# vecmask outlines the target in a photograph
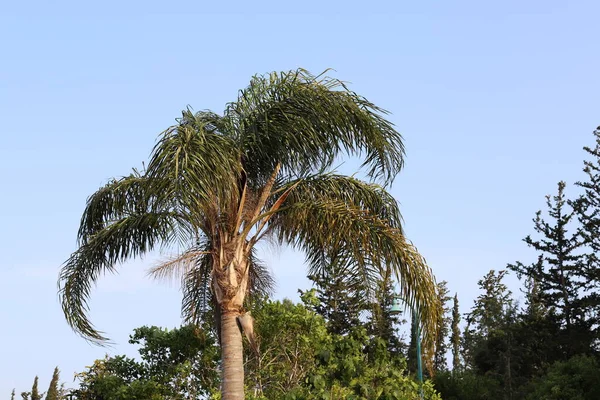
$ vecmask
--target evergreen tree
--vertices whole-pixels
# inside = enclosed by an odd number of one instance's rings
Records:
[[[42,398],[42,394],[39,393],[38,386],[38,377],[37,375],[34,379],[34,384],[33,382],[32,390],[30,396],[31,396],[31,400],[41,400]]]
[[[343,335],[348,333],[355,327],[361,325],[360,314],[371,306],[365,294],[364,285],[359,276],[350,272],[347,267],[347,263],[339,259],[334,259],[329,268],[321,268],[319,274],[309,276],[316,288],[318,303],[314,307],[314,311],[323,316],[327,322],[327,326],[330,333]]]
[[[525,284],[526,289],[525,296],[525,316],[532,320],[539,320],[547,316],[546,310],[541,300],[541,295],[540,291],[539,286],[535,278],[529,278]],[[539,264],[543,263],[543,259],[540,255],[538,262]]]
[[[467,322],[472,325],[476,323],[479,333],[484,336],[489,336],[490,332],[501,327],[506,315],[507,310],[513,307],[512,293],[502,281],[508,272],[504,270],[497,272],[491,269],[478,284],[483,293],[479,295],[475,301],[472,309],[467,318]]]
[[[585,147],[584,149],[593,159],[584,161],[584,172],[587,176],[587,180],[582,182],[578,182],[575,184],[584,190],[584,195],[574,203],[577,215],[583,226],[582,234],[587,245],[591,247],[593,253],[600,253],[600,126],[593,132],[595,139],[595,148]],[[597,263],[599,259],[593,259]]]
[[[465,362],[465,367],[477,368],[477,359],[481,358],[482,350],[486,345],[492,334],[502,330],[505,326],[507,319],[510,314],[514,314],[515,309],[512,298],[512,293],[502,281],[506,275],[507,271],[503,270],[498,272],[492,270],[477,282],[482,292],[475,301],[470,313],[467,314],[467,325],[464,332],[462,344],[463,359]]]
[[[596,255],[600,254],[600,126],[593,132],[595,139],[595,148],[585,147],[583,148],[593,159],[584,161],[584,172],[587,176],[587,180],[575,184],[584,190],[584,194],[571,204],[582,226],[581,233],[584,243],[587,248],[586,255],[586,267],[580,271],[583,282],[581,293],[581,306],[587,309],[588,326],[598,326],[600,322],[600,295],[596,292],[600,282],[600,258]]]
[[[52,379],[50,383],[49,389],[48,389],[45,400],[59,400],[59,376],[60,372],[57,366],[55,368]]]
[[[13,389],[11,395],[11,400],[15,400],[15,389]]]
[[[534,240],[529,235],[524,239],[525,243],[540,253],[538,261],[529,265],[518,262],[507,266],[516,272],[520,278],[523,276],[536,281],[539,286],[540,300],[557,312],[567,328],[580,316],[574,306],[578,299],[580,290],[583,286],[581,279],[581,272],[584,268],[584,257],[578,250],[583,244],[580,230],[576,229],[573,234],[569,234],[568,229],[574,215],[573,209],[569,209],[564,191],[565,183],[561,181],[558,185],[558,194],[552,197],[546,196],[548,214],[552,222],[547,222],[542,218],[541,211],[537,212],[534,220],[534,230],[543,236],[541,240]]]
[[[450,308],[446,305],[453,297],[448,296],[449,292],[446,281],[439,282],[437,287],[439,300],[443,308],[443,311],[440,315],[438,323],[438,329],[436,339],[436,348],[434,358],[434,370],[439,371],[447,370],[446,355],[448,348],[446,340],[449,334],[449,330],[451,321],[450,312]]]
[[[21,392],[21,394],[22,400],[30,400],[30,394],[32,393],[28,392]]]
[[[459,326],[461,317],[460,317],[458,296],[455,294],[453,302],[453,307],[451,327],[451,340],[453,360],[452,367],[453,365],[453,371],[457,371],[461,368],[460,361],[460,342],[461,344],[460,330]]]
[[[477,283],[482,292],[475,301],[471,311],[467,316],[467,324],[463,341],[463,356],[466,366],[480,376],[486,376],[495,380],[499,384],[499,388],[494,398],[500,398],[513,399],[515,382],[514,366],[517,362],[516,348],[514,344],[513,331],[516,324],[516,317],[517,309],[512,298],[512,293],[502,281],[508,272],[504,270],[497,272],[492,270]]]
[[[394,314],[391,312],[394,301],[397,296],[394,291],[394,283],[391,271],[388,269],[379,282],[377,292],[375,293],[376,299],[375,303],[371,307],[371,313],[367,330],[370,335],[377,337],[385,341],[389,353],[393,355],[399,355],[404,353],[406,346],[400,338],[398,332],[398,327],[401,323],[401,317],[402,313]]]
[[[537,306],[545,308],[561,322],[564,334],[563,346],[567,357],[582,352],[588,352],[593,340],[590,331],[592,321],[587,318],[589,314],[588,300],[582,295],[588,286],[589,256],[582,251],[585,241],[583,231],[577,227],[569,232],[574,220],[576,204],[582,201],[568,202],[565,195],[565,182],[559,182],[557,196],[546,196],[547,210],[550,222],[543,219],[541,211],[537,211],[533,229],[542,237],[537,241],[528,235],[523,241],[538,252],[538,261],[528,265],[518,262],[507,266],[516,272],[519,278],[523,277],[534,282],[539,302]]]
[[[416,373],[417,369],[417,339],[418,341],[417,333],[416,316],[412,312],[411,319],[411,324],[410,339],[409,346],[407,352],[407,368],[410,373]]]

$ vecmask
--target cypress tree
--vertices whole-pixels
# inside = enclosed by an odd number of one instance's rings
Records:
[[[59,367],[55,367],[52,379],[50,383],[50,385],[46,395],[45,400],[59,400],[59,376],[60,372],[58,368]]]
[[[416,320],[414,313],[412,313],[411,318],[411,323],[410,340],[408,349],[407,354],[407,368],[410,373],[417,373],[417,337]]]
[[[11,400],[15,400],[15,389],[13,389],[11,395]]]
[[[437,286],[437,292],[439,300],[443,307],[443,311],[440,315],[438,322],[438,331],[436,337],[436,348],[434,356],[434,370],[439,371],[447,370],[446,355],[448,348],[446,338],[448,337],[451,319],[449,315],[450,309],[447,304],[453,297],[448,296],[449,290],[448,290],[446,281],[440,281]]]
[[[453,300],[453,306],[451,328],[451,340],[453,360],[452,367],[453,365],[453,371],[459,371],[461,366],[460,363],[460,345],[461,341],[459,324],[461,319],[459,309],[459,303],[457,293],[456,293]]]
[[[33,382],[32,390],[30,396],[31,396],[31,400],[40,400],[42,399],[42,395],[39,393],[38,388],[38,377],[37,375],[34,379],[34,384]]]

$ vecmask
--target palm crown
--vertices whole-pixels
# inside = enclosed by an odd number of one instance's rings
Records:
[[[206,111],[194,113],[186,109],[176,124],[163,132],[152,152],[147,169],[109,182],[88,199],[79,230],[79,247],[63,265],[59,281],[63,310],[70,325],[89,340],[102,341],[105,337],[89,322],[87,302],[92,285],[103,272],[115,268],[114,264],[161,247],[184,249],[178,256],[157,267],[154,272],[159,275],[178,273],[183,277],[183,312],[186,319],[195,320],[211,296],[222,313],[241,314],[246,296],[254,291],[267,290],[273,281],[254,253],[255,244],[265,238],[303,250],[312,273],[327,267],[330,259],[341,260],[373,290],[381,271],[389,268],[396,274],[402,296],[420,311],[426,342],[431,340],[439,311],[433,277],[424,260],[404,236],[397,201],[383,188],[391,183],[403,165],[404,149],[400,135],[383,116],[386,112],[350,90],[341,81],[298,70],[255,77],[221,115]],[[337,157],[344,154],[360,156],[371,183],[335,173],[330,170]]]

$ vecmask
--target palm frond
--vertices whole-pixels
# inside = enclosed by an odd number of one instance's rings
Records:
[[[407,241],[401,230],[363,209],[332,198],[328,200],[299,202],[290,205],[272,218],[272,232],[281,243],[289,244],[304,251],[312,274],[319,273],[319,268],[326,268],[332,259],[336,257],[346,263],[346,267],[362,278],[369,297],[373,298],[377,283],[388,267],[391,269],[399,282],[400,294],[405,300],[407,304],[419,310],[424,334],[424,345],[433,346],[440,308],[436,293],[435,279],[429,267],[413,245]]]
[[[321,75],[315,77],[303,69],[254,77],[247,88],[241,91],[236,101],[228,105],[224,115],[236,133],[237,139],[241,144],[244,168],[253,182],[263,184],[279,162],[282,166],[282,170],[292,176],[303,176],[310,171],[325,171],[340,153],[364,156],[364,164],[368,169],[368,175],[389,184],[403,166],[404,150],[401,136],[384,117],[387,112],[348,89],[342,81]]]
[[[387,223],[392,228],[402,229],[402,217],[396,199],[380,185],[363,181],[354,177],[330,173],[322,173],[313,175],[296,180],[287,181],[278,186],[277,192],[284,192],[292,188],[283,206],[284,207],[298,203],[328,201],[332,199],[346,204],[357,209],[363,210]]]
[[[90,323],[88,316],[88,300],[92,287],[104,272],[113,272],[115,264],[151,251],[159,244],[171,243],[176,240],[176,232],[180,231],[185,224],[177,215],[169,212],[161,213],[147,213],[132,214],[112,223],[98,231],[92,236],[86,237],[85,242],[70,257],[63,265],[59,277],[59,295],[64,313],[68,323],[73,329],[87,339],[98,343],[107,339]]]
[[[192,113],[189,109],[183,112],[177,124],[164,131],[152,152],[146,175],[152,179],[154,191],[163,197],[175,199],[182,212],[190,213],[194,220],[200,220],[214,209],[226,209],[232,202],[236,204],[239,193],[238,182],[241,172],[240,154],[235,142],[227,135],[219,130],[225,126],[223,121],[213,113],[205,112]]]
[[[188,323],[199,324],[205,314],[210,310],[212,303],[211,281],[212,279],[211,273],[213,264],[212,257],[208,254],[203,254],[196,258],[196,264],[194,268],[187,272],[182,281],[182,303],[181,312],[184,322]]]
[[[84,244],[89,238],[104,228],[113,221],[124,217],[129,214],[150,211],[157,208],[156,197],[152,196],[148,188],[149,180],[135,169],[131,175],[118,179],[113,179],[89,197],[82,217],[78,234],[78,239],[80,244]]]
[[[271,296],[274,292],[275,286],[275,281],[271,272],[267,266],[256,256],[256,252],[254,248],[252,248],[249,258],[249,272],[248,295],[248,300],[251,304],[255,300]]]
[[[194,249],[190,249],[177,256],[172,257],[156,265],[148,271],[148,275],[156,279],[163,280],[183,279],[190,271],[196,267],[199,257],[210,254],[212,253],[208,251],[199,251]]]

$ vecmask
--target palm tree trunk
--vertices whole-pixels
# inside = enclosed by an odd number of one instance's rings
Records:
[[[221,388],[222,396],[222,400],[244,400],[244,381],[243,348],[241,332],[237,323],[238,312],[224,311],[221,317],[221,337],[222,359],[222,383]]]

